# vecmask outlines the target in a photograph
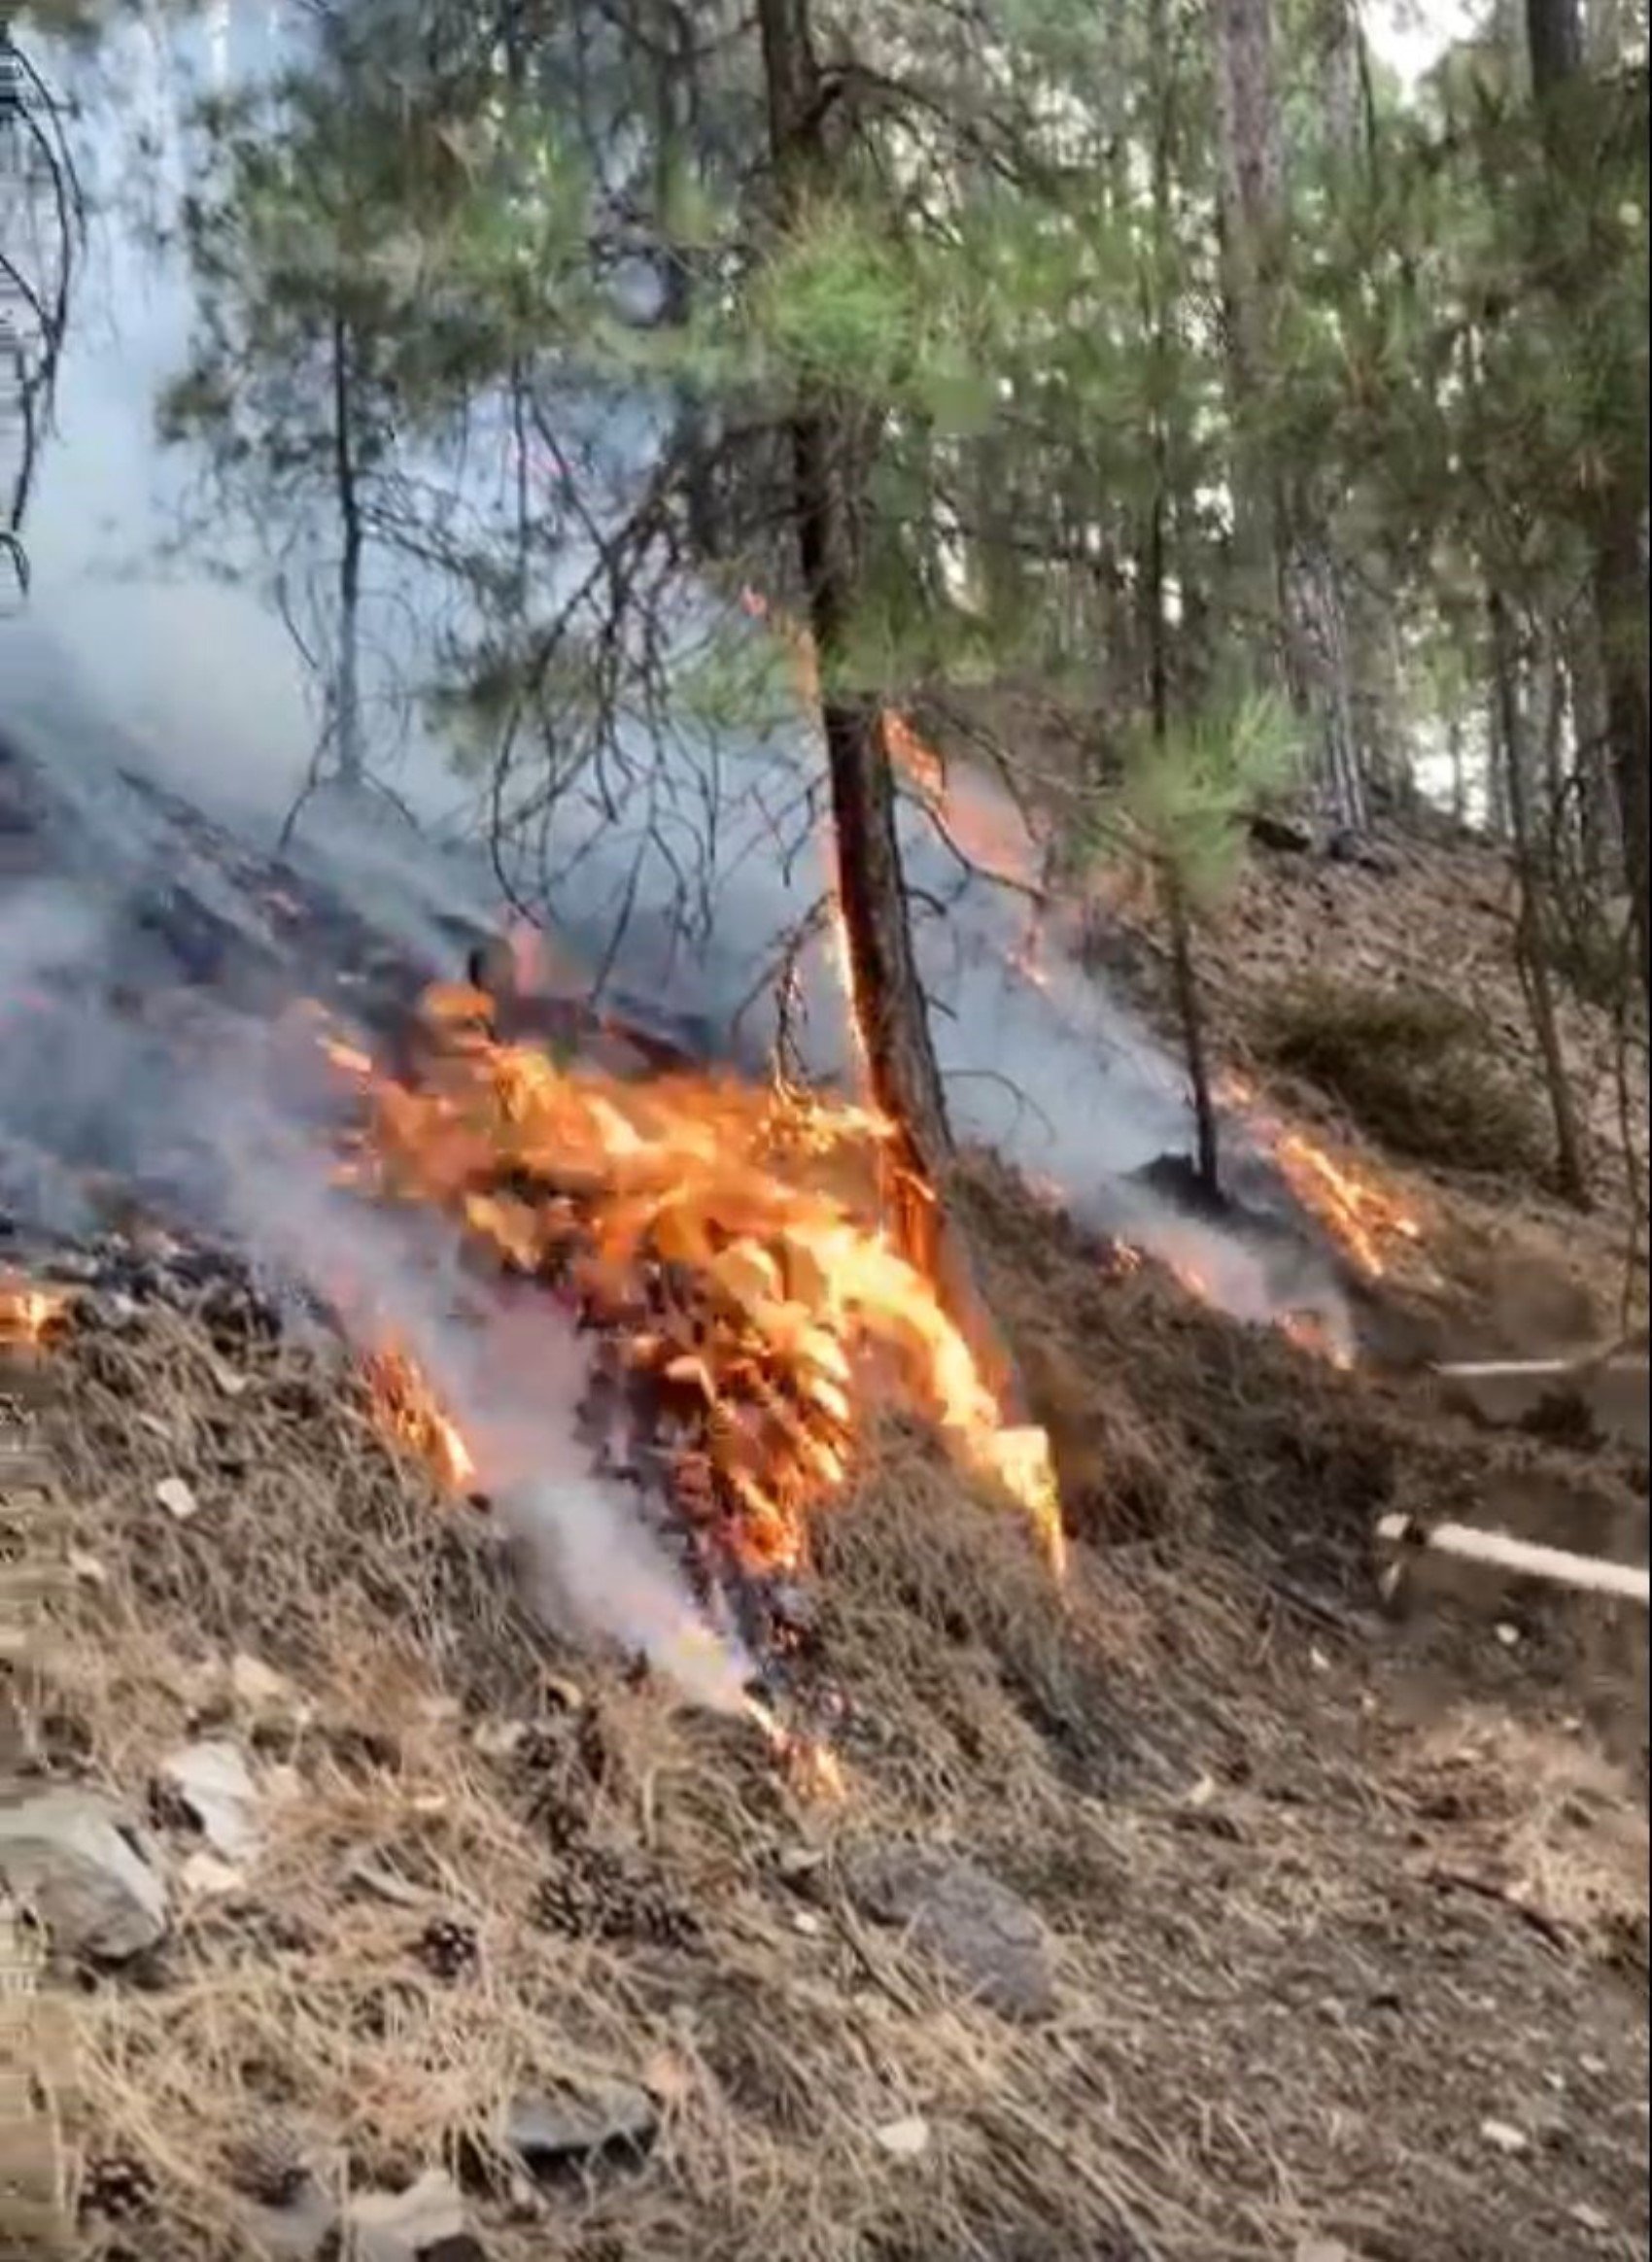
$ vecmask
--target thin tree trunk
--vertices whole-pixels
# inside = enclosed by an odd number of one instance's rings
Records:
[[[1153,263],[1147,316],[1160,368],[1152,431],[1153,490],[1148,517],[1142,577],[1148,644],[1150,715],[1154,751],[1162,757],[1169,736],[1171,688],[1168,621],[1166,617],[1167,530],[1171,497],[1171,451],[1162,365],[1168,356],[1167,301],[1172,216],[1170,85],[1167,76],[1169,42],[1164,0],[1154,0],[1150,30],[1157,85],[1153,166]],[[1214,1200],[1220,1197],[1221,1163],[1218,1119],[1210,1080],[1203,1007],[1193,950],[1191,915],[1180,875],[1168,862],[1160,874],[1170,934],[1172,973],[1195,1125],[1195,1166],[1199,1186]]]
[[[1617,853],[1618,840],[1603,668],[1600,655],[1598,618],[1592,607],[1580,606],[1576,611],[1566,641],[1574,728],[1574,761],[1582,875],[1589,887],[1600,890]]]
[[[1625,870],[1642,995],[1652,1013],[1652,909],[1649,906],[1649,826],[1652,822],[1648,773],[1652,771],[1652,721],[1649,717],[1647,639],[1648,579],[1642,531],[1647,507],[1643,490],[1615,466],[1594,519],[1592,591],[1599,626],[1604,681],[1606,729],[1623,833]],[[1582,138],[1567,134],[1568,99],[1582,77],[1584,47],[1577,0],[1527,0],[1526,13],[1533,96],[1541,117],[1550,170],[1564,180],[1573,168],[1573,144]]]
[[[853,436],[846,415],[819,396],[799,401],[791,426],[794,506],[807,610],[820,672],[820,703],[833,810],[838,895],[847,950],[851,998],[873,1098],[893,1128],[891,1185],[897,1245],[928,1274],[1009,1421],[1026,1420],[1026,1394],[1012,1354],[981,1293],[970,1251],[943,1207],[940,1190],[954,1148],[913,951],[897,826],[894,773],[877,706],[836,686],[835,666],[849,621],[856,589],[858,497],[853,491]],[[819,75],[811,44],[809,0],[757,0],[772,146],[782,217],[793,218],[827,168],[820,129]]]
[[[1526,747],[1518,691],[1511,627],[1504,600],[1494,590],[1489,599],[1494,697],[1497,713],[1518,889],[1515,946],[1544,1075],[1554,1127],[1558,1189],[1579,1210],[1592,1206],[1581,1135],[1555,1011],[1542,878],[1532,835]]]
[[[1467,820],[1467,806],[1463,727],[1460,716],[1454,711],[1448,718],[1446,725],[1448,757],[1450,765],[1452,797],[1451,811],[1454,823],[1460,827],[1465,827]]]
[[[361,782],[363,763],[361,736],[360,678],[360,599],[363,539],[352,422],[349,334],[342,315],[334,315],[332,332],[333,442],[336,494],[342,535],[338,584],[339,600],[338,644],[334,691],[337,772],[341,782],[354,787]]]
[[[1652,1015],[1652,915],[1649,911],[1649,835],[1652,831],[1649,774],[1652,770],[1652,744],[1649,740],[1647,648],[1649,592],[1640,522],[1642,506],[1632,494],[1612,497],[1600,525],[1594,581],[1595,605],[1600,624],[1605,698],[1605,725],[1622,834],[1624,869],[1642,996]]]

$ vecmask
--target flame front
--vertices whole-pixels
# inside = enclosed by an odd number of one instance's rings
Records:
[[[391,1442],[428,1463],[446,1490],[458,1494],[475,1491],[479,1476],[471,1452],[456,1422],[442,1409],[432,1388],[412,1356],[396,1344],[382,1343],[367,1354],[361,1365],[377,1422]]]
[[[967,1344],[927,1282],[874,1222],[877,1153],[889,1129],[874,1112],[794,1090],[684,1074],[637,1083],[492,1040],[481,994],[450,985],[427,995],[428,1075],[417,1087],[368,1073],[359,1052],[333,1044],[328,1050],[366,1097],[367,1118],[352,1176],[380,1195],[438,1205],[516,1269],[559,1283],[589,1317],[623,1339],[631,1373],[651,1379],[675,1439],[672,1487],[695,1520],[725,1534],[748,1568],[784,1572],[806,1559],[809,1511],[843,1481],[862,1407],[895,1389],[934,1418],[960,1461],[1012,1493],[1028,1515],[1052,1561],[1060,1562],[1060,1526],[1048,1443],[1043,1430],[1006,1426]],[[393,1382],[392,1428],[451,1468],[465,1444],[416,1388],[416,1369],[396,1358],[374,1376],[382,1396]]]
[[[1224,1104],[1248,1110],[1247,1127],[1269,1151],[1294,1195],[1325,1226],[1368,1280],[1382,1279],[1389,1267],[1389,1245],[1395,1241],[1417,1244],[1422,1238],[1422,1222],[1397,1195],[1373,1174],[1337,1161],[1306,1133],[1256,1109],[1256,1090],[1246,1078],[1230,1073],[1222,1080],[1220,1096]]]
[[[41,1285],[16,1274],[0,1273],[0,1347],[26,1348],[40,1344],[66,1313],[72,1298],[67,1291]]]

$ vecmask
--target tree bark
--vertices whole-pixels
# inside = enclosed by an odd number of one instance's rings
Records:
[[[1600,632],[1607,742],[1621,826],[1625,876],[1643,1001],[1652,1015],[1652,911],[1649,908],[1649,834],[1652,830],[1649,774],[1652,770],[1652,745],[1649,741],[1647,648],[1649,592],[1641,527],[1642,504],[1633,494],[1609,497],[1598,528],[1593,595]]]
[[[334,711],[337,771],[340,781],[352,787],[361,784],[363,765],[361,737],[360,671],[360,600],[363,532],[358,489],[351,403],[351,378],[348,326],[341,315],[334,315],[332,328],[332,365],[334,474],[342,539],[338,583],[339,602],[338,644],[334,687]]]
[[[1495,590],[1489,598],[1493,684],[1518,887],[1516,952],[1541,1062],[1555,1133],[1557,1183],[1562,1196],[1581,1210],[1591,1207],[1587,1169],[1571,1085],[1561,1042],[1554,1000],[1543,879],[1532,831],[1528,756],[1520,705],[1513,636],[1506,604]]]
[[[1600,631],[1607,739],[1622,826],[1625,871],[1642,996],[1652,1014],[1652,915],[1649,863],[1649,774],[1652,771],[1652,737],[1649,733],[1647,633],[1648,581],[1643,531],[1647,506],[1643,489],[1624,470],[1614,464],[1592,518],[1592,594]],[[1567,100],[1582,77],[1584,51],[1578,0],[1525,0],[1533,96],[1542,120],[1550,169],[1564,178],[1570,170],[1574,137],[1566,132]]]
[[[847,952],[851,1000],[872,1097],[892,1127],[891,1194],[896,1244],[932,1281],[1010,1422],[1027,1420],[1026,1394],[1012,1354],[981,1292],[970,1251],[941,1204],[941,1188],[954,1148],[913,951],[896,819],[896,783],[878,709],[871,700],[845,694],[833,678],[856,593],[859,497],[855,492],[854,434],[845,411],[819,395],[799,400],[790,423],[794,510],[809,625],[816,653],[835,837],[838,896]],[[809,0],[757,0],[775,182],[782,219],[795,219],[827,174],[819,71],[811,43]]]
[[[1234,541],[1240,610],[1276,641],[1286,688],[1317,741],[1316,783],[1322,800],[1336,825],[1359,832],[1369,822],[1356,730],[1342,581],[1319,512],[1282,475],[1256,419],[1267,394],[1276,348],[1278,281],[1284,221],[1283,167],[1274,59],[1271,0],[1213,0],[1222,290],[1228,343],[1228,386],[1235,431]],[[1334,115],[1353,127],[1354,112],[1341,103]]]

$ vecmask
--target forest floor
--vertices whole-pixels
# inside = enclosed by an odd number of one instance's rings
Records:
[[[804,1797],[745,1725],[686,1711],[660,1687],[529,1628],[488,1518],[448,1505],[387,1450],[340,1363],[185,1291],[111,1315],[93,1294],[25,1375],[52,1511],[13,1525],[9,1553],[61,1574],[47,1653],[10,1695],[33,1781],[119,1799],[135,1818],[129,1936],[72,1958],[61,2072],[50,2100],[84,2256],[152,2262],[351,2252],[394,2262],[1575,2262],[1648,2254],[1646,1646],[1643,1613],[1525,1587],[1450,1586],[1401,1619],[1376,1609],[1370,1529],[1387,1507],[1494,1519],[1518,1492],[1575,1509],[1607,1543],[1644,1561],[1646,1463],[1579,1430],[1486,1431],[1401,1362],[1345,1371],[1204,1308],[1154,1267],[1112,1269],[1069,1221],[984,1163],[955,1188],[1059,1457],[1077,1546],[1060,1586],[1002,1504],[966,1488],[924,1436],[891,1420],[814,1535],[819,1652],[843,1699],[842,1798]],[[1437,1329],[1535,1351],[1605,1322],[1625,1227],[1609,1200],[1577,1231],[1537,1183],[1513,1189],[1384,1156],[1430,1207],[1429,1271],[1372,1291]],[[1233,919],[1287,982],[1342,929],[1376,950],[1363,890],[1425,967],[1442,963],[1404,878],[1271,859]],[[1222,955],[1243,1058],[1260,993],[1234,942]]]

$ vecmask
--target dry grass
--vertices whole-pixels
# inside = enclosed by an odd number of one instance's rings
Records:
[[[1236,2262],[1334,2233],[1373,2262],[1428,2252],[1492,2262],[1574,2262],[1580,2205],[1606,2212],[1627,2254],[1647,2230],[1631,2099],[1644,2071],[1645,2016],[1620,1968],[1644,1918],[1643,1862],[1620,1778],[1565,1729],[1570,1631],[1535,1625],[1516,1656],[1457,1621],[1378,1634],[1361,1611],[1371,1509],[1485,1460],[1485,1443],[1196,1310],[1152,1278],[1103,1285],[1078,1240],[991,1179],[966,1196],[1019,1348],[1083,1462],[1087,1527],[1138,1536],[1077,1560],[1057,1595],[1013,1513],[962,1490],[924,1437],[891,1428],[817,1536],[822,1649],[844,1699],[843,1803],[800,1804],[743,1726],[699,1716],[528,1626],[484,1518],[443,1508],[385,1457],[346,1383],[307,1352],[220,1339],[174,1314],[69,1342],[49,1424],[81,1577],[33,1729],[42,1764],[141,1795],[166,1752],[193,1733],[230,1734],[261,1772],[269,1840],[235,1891],[191,1898],[149,1969],[99,1977],[78,2004],[80,2092],[70,2132],[86,2154],[141,2159],[157,2184],[148,2225],[92,2226],[87,2252],[195,2262],[249,2253],[243,2158],[256,2125],[275,2120],[338,2182],[390,2182],[443,2161],[463,2176],[492,2262],[1049,2262],[1055,2257]],[[1058,2006],[1044,2024],[1009,2026],[856,1912],[839,1878],[855,1846],[911,1834],[965,1852],[1033,1902],[1052,1937]],[[663,2113],[651,2155],[540,2190],[503,2158],[499,2134],[514,2091],[617,2078],[644,2083]],[[420,1950],[432,1918],[474,1934],[474,1966],[441,1979]],[[893,2158],[874,2132],[914,2113],[932,2130],[923,2159]],[[1488,2116],[1533,2128],[1532,2157],[1507,2160],[1477,2133]],[[155,1499],[163,1476],[187,1477],[200,1512],[179,1524]],[[1536,1741],[1558,1758],[1541,1800],[1524,1799]],[[162,1830],[178,1875],[189,1838]]]
[[[1482,1021],[1461,1004],[1436,992],[1320,979],[1278,992],[1267,1000],[1258,1033],[1258,1051],[1270,1065],[1306,1080],[1343,1108],[1361,1129],[1395,1154],[1440,1168],[1490,1177],[1542,1179],[1549,1166],[1551,1145],[1528,1086],[1507,1074]]]

